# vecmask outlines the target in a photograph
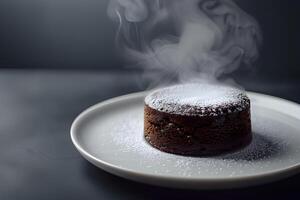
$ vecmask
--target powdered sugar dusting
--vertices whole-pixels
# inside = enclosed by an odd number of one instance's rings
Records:
[[[145,99],[145,104],[152,108],[160,111],[174,114],[189,115],[195,115],[220,114],[234,112],[243,110],[249,106],[249,100],[245,93],[238,89],[231,87],[222,85],[210,84],[183,84],[164,88],[156,90],[149,94]]]

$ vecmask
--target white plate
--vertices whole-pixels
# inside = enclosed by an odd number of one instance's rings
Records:
[[[143,138],[143,99],[147,93],[143,92],[119,97],[100,103],[88,109],[78,116],[71,128],[71,137],[73,143],[83,157],[98,167],[113,174],[129,179],[150,184],[178,188],[207,189],[235,188],[261,184],[281,179],[292,175],[300,171],[300,105],[275,97],[254,93],[248,93],[252,103],[252,123],[254,138],[250,146],[238,152],[226,155],[214,157],[191,157],[175,155],[162,152],[150,146]]]

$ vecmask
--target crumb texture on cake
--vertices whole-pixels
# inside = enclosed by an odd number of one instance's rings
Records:
[[[249,106],[250,102],[244,91],[228,86],[213,84],[184,84],[180,85],[176,85],[156,90],[150,93],[145,99],[145,104],[154,109],[163,112],[172,114],[185,115],[210,115],[215,116],[233,112],[237,112],[243,110]]]

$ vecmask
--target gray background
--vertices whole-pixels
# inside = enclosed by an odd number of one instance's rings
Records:
[[[123,64],[115,53],[113,40],[115,31],[115,26],[108,18],[106,12],[107,0],[5,0],[0,0],[0,67],[5,68],[71,69],[124,70]],[[290,79],[300,77],[300,72],[298,52],[300,52],[299,25],[298,20],[299,16],[300,2],[291,0],[237,0],[236,2],[245,10],[257,19],[262,28],[264,37],[264,44],[258,64],[251,70],[246,73],[239,73],[239,75],[245,76],[245,74],[265,78],[286,78]]]

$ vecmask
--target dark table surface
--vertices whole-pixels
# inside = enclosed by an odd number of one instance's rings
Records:
[[[139,91],[143,89],[138,83],[139,75],[134,73],[119,72],[73,71],[1,70],[0,75],[0,194],[0,200],[13,199],[90,199],[159,199],[163,198],[182,199],[202,199],[238,198],[251,199],[261,197],[285,197],[295,195],[300,195],[300,174],[287,179],[266,185],[236,190],[202,191],[167,189],[138,183],[126,180],[107,173],[95,167],[82,158],[72,145],[69,134],[69,130],[72,122],[77,115],[86,108],[105,99],[133,92]],[[300,103],[300,80],[273,81],[257,80],[240,81],[246,89],[282,97]]]

